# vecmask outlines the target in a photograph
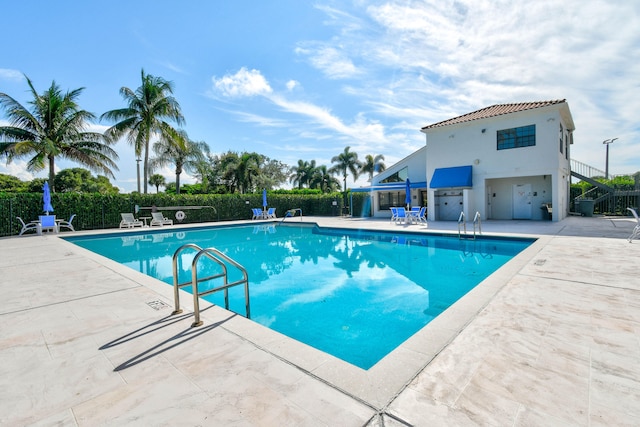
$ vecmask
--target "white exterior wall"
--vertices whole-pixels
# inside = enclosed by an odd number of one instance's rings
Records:
[[[381,181],[406,167],[408,173],[408,177],[412,183],[422,182],[426,182],[426,146],[425,146],[401,160],[384,171],[373,177],[371,186],[380,185]],[[373,217],[391,217],[391,212],[387,210],[380,211],[376,191],[372,191],[372,195]],[[412,198],[417,195],[418,189],[412,189]]]
[[[561,220],[568,214],[569,161],[560,150],[560,123],[568,136],[567,123],[573,127],[567,104],[563,103],[540,108],[426,130],[427,140],[427,183],[429,184],[435,169],[471,165],[473,173],[473,189],[465,191],[464,211],[467,219],[472,219],[477,210],[484,219],[511,219],[513,208],[511,204],[511,189],[515,184],[530,183],[535,194],[532,198],[532,219],[543,219],[540,203],[551,202],[553,206],[553,221]],[[536,146],[497,150],[497,130],[526,126],[536,124]],[[429,188],[428,203],[428,217],[437,220],[435,205],[435,191]],[[486,193],[491,186],[491,197]]]

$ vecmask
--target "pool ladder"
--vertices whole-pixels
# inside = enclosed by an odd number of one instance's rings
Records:
[[[464,210],[460,214],[458,221],[458,231],[459,239],[462,239],[463,237],[468,238],[467,233],[466,226]],[[480,234],[482,234],[481,227],[481,217],[479,212],[476,213],[473,220],[473,239],[476,240],[476,230]]]
[[[182,313],[179,301],[179,289],[191,284],[194,302],[194,321],[191,326],[195,327],[199,326],[203,323],[200,319],[200,313],[199,298],[220,291],[224,291],[225,307],[229,311],[229,304],[228,289],[232,287],[244,284],[245,292],[245,301],[246,317],[250,318],[249,286],[247,270],[244,267],[217,249],[212,247],[204,249],[193,243],[188,243],[177,249],[172,258],[175,309],[171,315]],[[180,253],[189,248],[194,249],[198,251],[192,260],[191,271],[191,281],[180,283],[178,281],[178,265],[177,261]],[[199,278],[197,272],[197,263],[203,255],[218,264],[222,269],[221,273]],[[207,281],[219,278],[223,278],[223,285],[201,292],[198,289],[198,284]],[[242,272],[243,278],[239,280],[229,283],[226,263],[231,264]]]
[[[302,215],[303,217],[302,209],[300,208],[293,208],[295,209],[290,209],[289,208],[280,222],[281,223],[283,223],[286,218],[295,216],[296,211],[299,211],[300,213],[300,221],[302,221]]]

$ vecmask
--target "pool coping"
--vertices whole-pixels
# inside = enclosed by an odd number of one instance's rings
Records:
[[[237,336],[254,346],[372,408],[379,411],[388,406],[423,369],[462,331],[493,298],[547,243],[551,237],[547,235],[519,235],[514,232],[513,237],[536,238],[534,242],[480,283],[450,307],[400,345],[367,371],[238,315],[229,316],[229,311],[201,300],[201,318],[205,325],[220,323],[220,327]],[[167,304],[173,305],[173,288],[166,283],[62,239],[65,245],[70,245],[84,256],[150,289],[162,297]],[[233,222],[198,224],[189,226],[179,225],[171,227],[172,231],[182,229],[250,224],[256,224],[251,221],[233,221]],[[75,235],[127,234],[135,230],[110,230],[83,231]],[[192,313],[192,295],[181,290],[180,301],[185,312]],[[346,222],[340,226],[321,226],[326,228],[369,229],[364,222]],[[455,233],[439,230],[433,233],[429,229],[409,228],[394,231],[443,235]],[[319,225],[315,219],[305,219],[304,223]],[[505,237],[505,234],[484,233],[485,236]],[[389,231],[377,228],[369,228],[373,231]]]

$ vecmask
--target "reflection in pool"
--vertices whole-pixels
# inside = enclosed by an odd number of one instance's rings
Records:
[[[186,243],[194,243],[202,248],[215,247],[244,266],[249,274],[252,320],[365,369],[369,368],[531,243],[533,239],[480,238],[476,240],[461,240],[454,236],[447,236],[320,228],[309,224],[262,224],[258,225],[152,231],[102,236],[71,237],[69,241],[172,285],[172,257],[178,247]],[[191,264],[195,251],[186,251],[179,256],[180,283],[189,281]],[[230,290],[230,309],[244,315],[244,291],[241,286]],[[199,262],[199,276],[216,273],[220,269],[214,262]],[[223,294],[219,293],[204,298],[224,308]],[[230,268],[230,281],[239,279],[241,274]]]

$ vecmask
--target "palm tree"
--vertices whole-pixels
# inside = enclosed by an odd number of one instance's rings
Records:
[[[357,153],[349,151],[351,147],[347,146],[342,153],[332,158],[331,162],[336,164],[328,171],[331,173],[343,175],[344,191],[346,196],[346,181],[349,171],[351,172],[355,182],[359,174],[359,170],[361,166],[361,162],[359,162]]]
[[[128,106],[125,108],[108,111],[102,115],[101,119],[117,122],[104,133],[112,142],[127,134],[127,140],[134,148],[136,159],[144,153],[144,193],[147,194],[147,188],[149,168],[149,150],[152,137],[160,135],[164,128],[170,127],[166,120],[172,121],[181,126],[185,122],[179,104],[173,96],[173,83],[158,77],[147,74],[142,69],[141,74],[141,86],[134,91],[126,87],[121,87],[120,92]]]
[[[175,165],[176,181],[176,194],[180,194],[180,176],[183,171],[196,171],[199,163],[205,159],[205,153],[209,153],[209,146],[203,142],[190,141],[185,131],[181,130],[176,130],[167,125],[162,130],[162,137],[153,145],[154,157],[150,162],[151,170],[161,167],[167,166],[171,164]]]
[[[161,185],[165,185],[166,181],[163,175],[159,174],[152,174],[149,179],[149,184],[152,185],[156,187],[156,193],[160,192],[159,191],[159,186]]]
[[[205,195],[209,190],[209,180],[213,170],[212,165],[212,160],[210,154],[206,154],[203,159],[202,159],[195,164],[193,173],[195,178],[201,182],[202,186],[202,191]]]
[[[339,181],[334,177],[330,173],[325,165],[321,165],[315,169],[311,178],[310,183],[310,188],[317,188],[321,190],[325,193],[336,191],[339,187]]]
[[[384,162],[385,159],[383,155],[380,154],[375,156],[369,155],[365,155],[365,160],[360,170],[360,174],[368,173],[370,182],[373,178],[374,173],[380,173],[386,169]]]
[[[316,168],[316,163],[314,159],[310,162],[304,161],[300,159],[298,161],[298,165],[292,168],[292,174],[290,177],[290,183],[298,185],[298,189],[302,189],[305,185],[309,185],[314,172]]]
[[[263,158],[256,152],[248,153],[244,152],[240,157],[235,169],[234,173],[236,176],[236,181],[241,194],[252,192],[255,188],[255,181],[260,172],[260,165]]]
[[[14,159],[30,157],[27,162],[27,171],[38,172],[45,169],[48,162],[49,174],[49,184],[54,192],[55,158],[65,158],[76,162],[96,172],[100,172],[114,178],[113,169],[118,170],[116,162],[118,155],[100,133],[85,131],[89,121],[96,118],[92,113],[80,109],[76,101],[85,88],[80,88],[63,94],[54,80],[50,87],[42,95],[38,94],[30,79],[25,76],[33,98],[30,111],[10,96],[0,92],[0,109],[6,110],[10,125],[0,126],[0,155],[6,155],[8,164]]]

